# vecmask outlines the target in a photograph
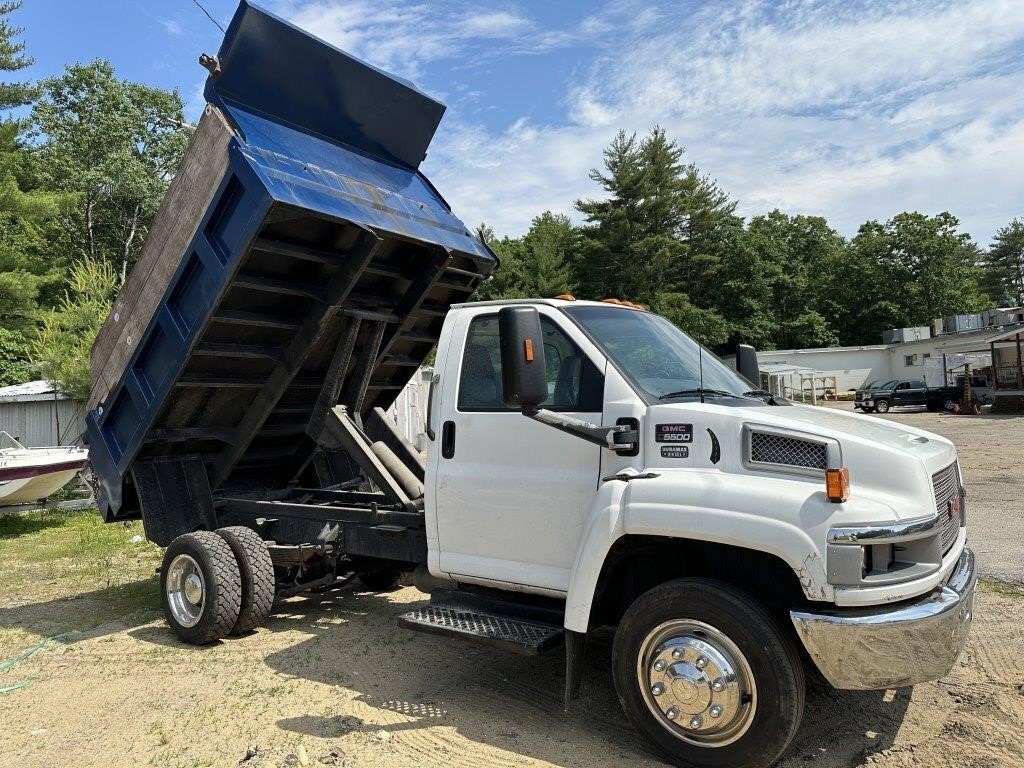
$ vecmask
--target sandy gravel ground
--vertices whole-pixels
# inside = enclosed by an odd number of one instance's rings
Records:
[[[160,767],[334,765],[400,768],[407,766],[664,766],[622,719],[609,674],[611,636],[599,635],[588,650],[583,696],[567,714],[561,711],[562,654],[529,659],[396,629],[395,616],[424,596],[409,587],[385,596],[348,590],[283,602],[269,627],[201,649],[180,645],[154,610],[156,587],[148,544],[126,545],[124,557],[137,563],[130,583],[67,588],[66,581],[0,592],[0,662],[56,632],[68,632],[6,670],[0,664],[0,689],[22,683],[26,686],[0,694],[0,766],[27,768],[61,766],[156,766]],[[947,679],[908,690],[840,693],[812,679],[803,727],[783,767],[1020,768],[1024,763],[1024,590],[1003,584],[983,584],[971,639],[962,659]],[[1012,562],[1022,540],[1008,525],[1019,523],[1021,505],[1014,487],[1024,468],[1018,429],[996,428],[1019,442],[1007,461],[994,470],[962,449],[971,490],[973,531],[993,529],[983,541],[995,562]],[[985,430],[932,414],[895,414],[957,439],[987,441]],[[986,521],[985,516],[1015,504],[1018,520]]]

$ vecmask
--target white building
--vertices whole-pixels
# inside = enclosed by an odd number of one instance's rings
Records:
[[[943,374],[968,362],[975,370],[992,364],[990,342],[1024,326],[1017,325],[989,328],[959,333],[950,333],[932,337],[913,338],[922,334],[903,334],[908,340],[885,344],[859,346],[757,351],[757,355],[762,374],[802,372],[805,378],[813,373],[819,396],[824,388],[820,380],[834,376],[836,392],[841,393],[857,388],[870,381],[896,379],[925,379],[930,386],[943,386]],[[779,380],[791,378],[784,375]]]
[[[32,381],[24,384],[0,387],[0,431],[6,432],[27,447],[37,447],[67,445],[78,442],[85,429],[85,402],[68,398],[47,381]]]

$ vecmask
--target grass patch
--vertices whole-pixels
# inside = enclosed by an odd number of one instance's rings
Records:
[[[1024,599],[1024,587],[1019,586],[998,581],[983,579],[980,582],[984,591],[998,594],[1005,597],[1009,597],[1019,599]]]

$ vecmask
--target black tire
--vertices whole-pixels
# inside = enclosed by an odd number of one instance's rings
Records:
[[[703,579],[680,579],[657,586],[641,596],[627,610],[616,632],[613,647],[613,677],[622,708],[636,729],[651,741],[674,765],[686,768],[768,768],[780,758],[797,732],[803,714],[805,695],[804,668],[794,637],[767,610],[745,593],[729,584]],[[662,716],[656,716],[646,702],[637,666],[646,638],[664,623],[678,620],[692,620],[708,625],[727,637],[747,660],[756,689],[754,713],[745,731],[730,743],[718,746],[696,745],[673,734],[680,730]]]
[[[890,409],[890,401],[883,399],[877,400],[875,405],[874,410],[882,414],[887,413]]]
[[[375,592],[388,592],[396,590],[399,586],[399,582],[403,574],[402,570],[390,568],[384,568],[357,572],[360,582],[369,590]]]
[[[266,544],[256,532],[244,526],[233,526],[216,530],[218,534],[226,541],[233,551],[240,570],[242,588],[240,613],[230,634],[239,634],[249,632],[265,623],[271,614],[275,595],[275,578],[273,564]]]
[[[242,582],[239,567],[232,549],[222,537],[210,531],[199,531],[176,537],[166,550],[161,567],[161,592],[165,618],[173,631],[181,640],[194,645],[208,644],[226,636],[237,622],[242,603]],[[195,565],[202,582],[202,600],[192,605],[198,615],[195,623],[183,623],[176,614],[167,588],[173,565],[181,555],[185,567]]]

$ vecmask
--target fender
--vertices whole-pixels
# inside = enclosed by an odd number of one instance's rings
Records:
[[[565,628],[579,633],[587,630],[597,583],[609,550],[620,537],[631,534],[660,536],[726,544],[778,556],[794,570],[808,599],[819,601],[834,601],[834,591],[827,581],[824,558],[815,541],[822,541],[836,507],[827,501],[820,482],[795,482],[791,476],[772,477],[743,475],[701,469],[669,470],[660,470],[654,479],[607,480],[598,490],[572,571],[566,601]]]

